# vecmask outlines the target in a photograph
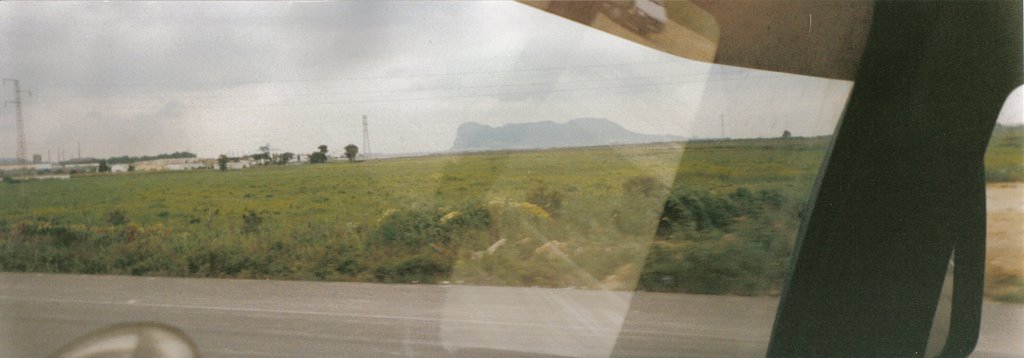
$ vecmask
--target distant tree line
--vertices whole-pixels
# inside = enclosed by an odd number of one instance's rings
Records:
[[[110,157],[106,162],[109,164],[126,164],[141,161],[145,161],[161,159],[193,158],[197,157],[197,155],[187,151],[178,152],[159,154],[155,156],[141,156],[137,157],[131,156]]]
[[[326,163],[328,159],[328,147],[325,145],[320,145],[317,152],[311,153],[308,157],[309,163],[313,164],[322,163]],[[355,161],[356,157],[358,153],[358,147],[353,144],[349,144],[344,147],[344,156],[350,161]]]
[[[273,154],[268,152],[264,152],[241,157],[229,157],[225,155],[220,155],[217,161],[219,170],[227,170],[229,162],[237,162],[242,159],[251,159],[254,165],[269,165],[273,164],[280,165],[286,164],[293,161],[299,161],[301,158],[294,153],[289,152],[277,154]],[[328,160],[328,145],[319,145],[317,151],[313,152],[306,156],[308,162],[312,164],[326,163]],[[350,161],[355,161],[359,148],[351,143],[344,148],[346,158]]]
[[[241,157],[229,157],[225,155],[220,155],[217,160],[219,170],[228,170],[228,162],[237,162],[242,159],[251,159],[255,165],[269,165],[273,164],[278,165],[283,165],[288,163],[297,158],[294,153],[288,152],[277,154],[273,154],[265,152]]]

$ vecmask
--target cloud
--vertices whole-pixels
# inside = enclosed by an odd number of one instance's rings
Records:
[[[62,146],[80,140],[89,145],[96,157],[191,149],[205,156],[250,151],[267,142],[285,150],[305,152],[322,143],[333,147],[361,142],[361,115],[371,117],[375,152],[402,152],[447,150],[459,124],[470,120],[495,125],[543,120],[562,121],[583,116],[613,119],[631,130],[646,133],[688,135],[689,125],[707,103],[723,103],[703,95],[704,83],[664,84],[708,72],[710,66],[671,56],[516,3],[496,2],[396,2],[263,2],[193,3],[131,2],[26,4],[0,1],[0,76],[17,78],[36,95],[26,104],[26,128],[31,152]],[[792,82],[762,87],[788,93],[808,86]],[[0,137],[0,158],[14,151],[14,143]],[[0,130],[10,134],[9,111],[0,111]],[[817,114],[791,112],[795,126]],[[798,96],[779,99],[785,102],[805,101]],[[0,95],[9,100],[8,87]]]
[[[29,146],[38,154],[49,150],[71,150],[81,144],[84,156],[110,157],[117,153],[124,155],[152,154],[185,149],[180,147],[184,137],[188,136],[187,109],[183,104],[176,102],[168,102],[156,110],[132,113],[120,114],[95,110],[90,110],[74,120],[65,120],[34,137]]]

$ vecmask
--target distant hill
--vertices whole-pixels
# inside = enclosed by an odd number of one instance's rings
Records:
[[[683,137],[667,135],[651,135],[632,132],[609,120],[602,118],[579,118],[563,123],[547,121],[505,125],[500,127],[493,127],[469,121],[459,126],[451,151],[473,151],[570,147],[594,146],[616,144],[631,144],[672,141],[682,141]]]

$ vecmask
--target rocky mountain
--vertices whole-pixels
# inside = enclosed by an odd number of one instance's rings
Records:
[[[612,121],[602,118],[579,118],[563,123],[547,121],[504,125],[499,127],[493,127],[469,121],[459,126],[451,151],[473,151],[575,147],[620,144],[633,144],[684,140],[683,137],[667,135],[652,135],[633,132]]]

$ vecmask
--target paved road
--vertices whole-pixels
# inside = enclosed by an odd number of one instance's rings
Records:
[[[44,356],[72,338],[111,323],[127,321],[161,321],[181,328],[194,339],[205,356],[507,356],[539,355],[630,356],[761,356],[765,349],[775,308],[775,299],[671,294],[606,292],[557,289],[232,280],[0,273],[0,357],[25,357]],[[1024,306],[986,303],[982,337],[977,356],[1024,356]]]

